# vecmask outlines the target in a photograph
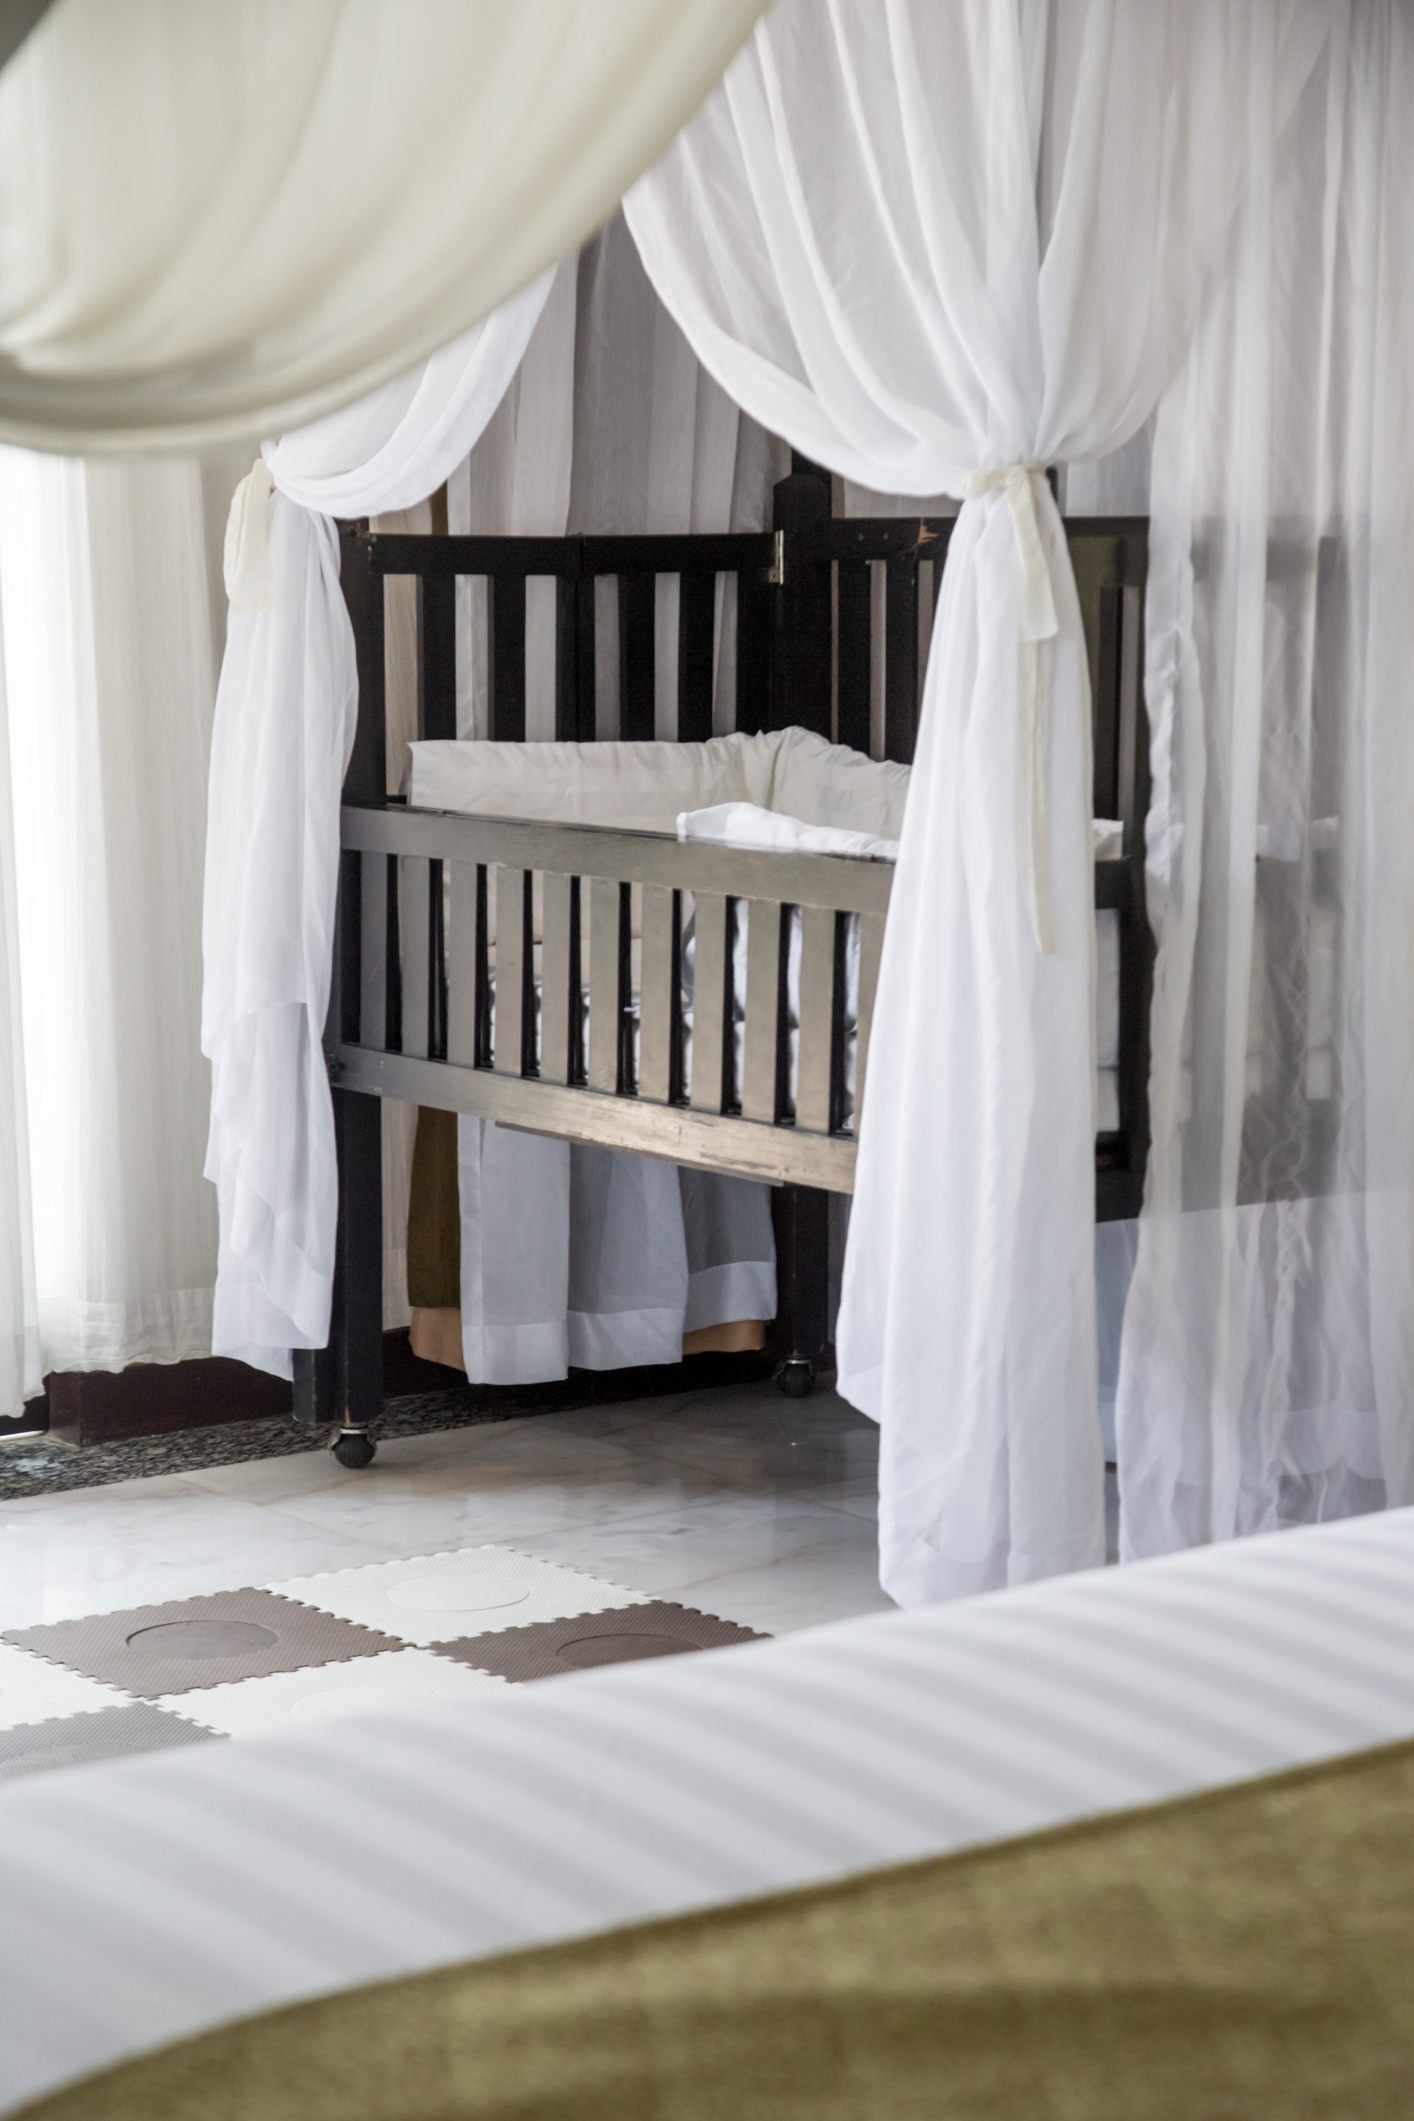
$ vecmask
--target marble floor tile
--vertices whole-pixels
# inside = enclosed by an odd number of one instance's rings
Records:
[[[349,1472],[324,1452],[236,1464],[0,1503],[0,1628],[12,1628],[477,1546],[502,1546],[771,1633],[888,1605],[878,1588],[873,1499],[878,1430],[830,1393],[787,1402],[768,1385],[748,1385],[385,1440],[365,1472]]]

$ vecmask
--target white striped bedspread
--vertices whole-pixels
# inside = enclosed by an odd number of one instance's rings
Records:
[[[0,1792],[0,2109],[129,2054],[248,2013],[341,1988],[922,1857],[1414,1735],[1414,1509],[1001,1592],[913,1614],[879,1614],[763,1644],[569,1676],[491,1700],[327,1725],[281,1741],[214,1744],[38,1777]]]

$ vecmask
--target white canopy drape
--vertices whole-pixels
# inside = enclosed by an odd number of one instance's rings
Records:
[[[472,1381],[511,1383],[563,1376],[568,1365],[601,1369],[678,1361],[684,1333],[736,1319],[769,1319],[775,1312],[774,1243],[765,1188],[628,1154],[540,1139],[464,1116],[459,1123],[463,1354]],[[477,447],[448,483],[450,529],[495,534],[696,532],[763,526],[769,514],[771,480],[788,469],[783,453],[712,383],[653,294],[620,216],[613,218],[557,283],[513,384]],[[459,723],[464,736],[487,734],[485,585],[476,579],[458,583]],[[554,596],[550,579],[527,584],[527,734],[533,739],[554,736]],[[657,591],[658,727],[666,738],[677,732],[676,578],[660,577]],[[613,581],[605,581],[596,616],[600,735],[618,734],[618,614]],[[731,644],[733,611],[725,610],[720,635]]]
[[[779,0],[705,106],[625,205],[653,283],[708,369],[752,415],[836,470],[871,487],[968,496],[948,556],[881,977],[838,1339],[842,1391],[882,1422],[881,1541],[884,1585],[904,1604],[981,1589],[1103,1559],[1092,1252],[1090,737],[1085,649],[1061,526],[1039,466],[1112,451],[1144,421],[1179,363],[1232,213],[1257,31],[1273,22],[1272,0],[1075,0],[1075,5],[937,8],[920,0]],[[1040,192],[1051,226],[1043,242],[1037,202],[1043,112],[1050,132]],[[1291,66],[1306,11],[1280,11]]]
[[[367,393],[449,343],[584,240],[700,101],[760,10],[761,0],[544,0],[512,8],[487,0],[308,0],[58,0],[0,76],[0,436],[34,447],[80,452],[189,449],[300,425]]]
[[[1242,136],[1247,198],[1187,361],[1160,408],[1153,459],[1148,681],[1156,778],[1148,841],[1149,903],[1159,942],[1152,1018],[1151,1175],[1123,1328],[1117,1418],[1123,1552],[1131,1556],[1414,1500],[1414,606],[1414,215],[1407,157],[1414,134],[1414,23],[1400,0],[1333,1],[1321,10],[1322,51],[1291,116],[1284,107],[1273,49],[1253,70]]]
[[[342,782],[354,733],[357,693],[353,635],[339,582],[337,534],[327,508],[354,515],[405,506],[439,486],[474,442],[500,401],[543,307],[552,274],[407,377],[271,447],[234,502],[227,564],[233,607],[213,729],[206,860],[202,1045],[212,1064],[211,1127],[206,1169],[217,1188],[221,1231],[211,1349],[288,1376],[292,1348],[321,1348],[327,1341],[337,1202],[332,1110],[321,1042],[330,988]]]

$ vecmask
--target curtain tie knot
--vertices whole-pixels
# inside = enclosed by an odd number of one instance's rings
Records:
[[[223,554],[223,574],[231,611],[248,612],[271,608],[274,602],[268,528],[269,502],[275,486],[268,466],[262,456],[235,489],[228,517]]]
[[[962,481],[962,499],[973,502],[1002,489],[1009,503],[1023,577],[1019,632],[1020,645],[1018,759],[1022,821],[1020,844],[1024,890],[1038,947],[1044,956],[1055,948],[1050,889],[1050,844],[1046,791],[1047,728],[1042,696],[1039,644],[1059,633],[1051,576],[1036,517],[1034,482],[1045,476],[1043,464],[1018,462],[971,472]]]
[[[1035,513],[1033,481],[1044,476],[1044,464],[1018,462],[968,473],[962,483],[962,499],[975,501],[1004,488],[1011,511],[1014,531],[1023,570],[1023,588],[1020,639],[1027,642],[1051,638],[1059,631],[1049,567],[1041,541]]]

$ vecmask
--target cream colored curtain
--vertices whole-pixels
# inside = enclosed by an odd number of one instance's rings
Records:
[[[219,529],[236,463],[95,464],[0,449],[0,576],[9,739],[0,762],[0,1178],[0,1414],[13,1415],[49,1370],[108,1369],[208,1354],[216,1243],[214,1197],[200,1179],[210,1081],[199,1050],[202,803],[222,620]]]
[[[58,0],[0,76],[0,437],[32,446],[83,453],[202,447],[233,437],[286,430],[352,401],[443,346],[584,240],[703,98],[760,12],[762,0],[298,0]]]

